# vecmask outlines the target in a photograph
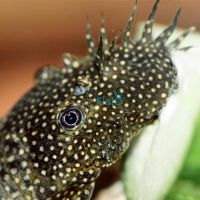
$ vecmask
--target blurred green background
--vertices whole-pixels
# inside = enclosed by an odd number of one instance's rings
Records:
[[[186,155],[186,160],[183,167],[177,180],[172,187],[171,190],[166,198],[166,200],[199,200],[200,198],[200,116],[199,114],[199,119],[197,120],[195,129],[194,130],[194,136],[193,141],[187,156]]]

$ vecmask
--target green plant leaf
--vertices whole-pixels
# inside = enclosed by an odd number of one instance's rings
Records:
[[[200,69],[199,62],[200,48],[194,48],[186,52],[174,52],[172,55],[173,60],[178,70],[179,84],[179,88],[176,93],[170,97],[166,106],[161,113],[160,120],[146,128],[133,146],[130,151],[124,167],[124,184],[128,200],[155,200],[164,199],[167,192],[171,189],[168,199],[181,199],[184,191],[185,191],[189,198],[196,198],[195,195],[198,197],[199,186],[193,185],[194,183],[188,183],[188,180],[179,180],[172,189],[171,186],[174,182],[182,166],[191,143],[193,137],[194,129],[200,109],[200,93],[197,88],[200,86]],[[186,166],[197,166],[193,164],[195,163],[199,164],[197,157],[193,155],[187,159]],[[190,172],[190,170],[182,174],[183,176]],[[198,177],[199,173],[194,175]],[[182,192],[181,188],[185,189]],[[197,150],[195,150],[197,155]]]
[[[177,180],[173,185],[171,189],[166,198],[166,200],[180,200],[199,200],[200,198],[200,155],[199,157],[200,149],[200,115],[194,133],[194,138],[191,146],[186,160],[184,164],[184,166]]]

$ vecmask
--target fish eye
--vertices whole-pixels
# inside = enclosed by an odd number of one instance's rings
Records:
[[[81,109],[75,107],[71,107],[71,108],[66,109],[60,114],[59,119],[59,123],[63,129],[68,130],[75,130],[80,127],[84,120],[84,115],[82,111],[81,110]]]

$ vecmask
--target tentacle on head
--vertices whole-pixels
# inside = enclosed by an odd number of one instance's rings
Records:
[[[86,38],[88,46],[88,51],[91,56],[95,56],[96,54],[96,49],[94,39],[91,31],[91,27],[88,16],[87,18],[86,29]]]
[[[95,60],[95,66],[98,72],[98,74],[101,74],[101,64],[104,58],[104,48],[103,37],[101,34],[98,47]]]
[[[122,42],[124,46],[127,46],[131,41],[131,31],[135,17],[136,13],[137,6],[138,0],[135,0],[135,4],[134,6],[130,17],[126,28],[125,29],[123,37],[123,42]]]
[[[177,49],[180,45],[181,43],[190,33],[195,31],[197,29],[195,27],[191,27],[185,31],[177,38],[168,44],[168,47],[171,49]]]
[[[121,34],[121,31],[119,31],[114,37],[112,40],[111,44],[109,46],[109,52],[111,55],[114,49],[115,49],[116,43]]]
[[[152,30],[155,16],[158,5],[160,1],[161,0],[156,0],[156,1],[148,18],[148,19],[145,24],[144,29],[142,36],[142,40],[141,41],[145,43],[147,41],[152,39]]]
[[[169,38],[172,34],[174,30],[176,27],[178,20],[179,14],[180,16],[181,9],[181,7],[177,12],[170,26],[167,27],[155,40],[157,46],[161,46],[166,44],[165,43]]]
[[[141,40],[139,42],[145,45],[152,43],[158,48],[162,46],[165,46],[170,50],[178,47],[181,42],[194,28],[192,28],[186,31],[177,39],[168,45],[167,46],[166,42],[172,34],[177,25],[179,14],[180,16],[181,9],[178,10],[171,24],[155,39],[152,36],[152,31],[155,17],[156,13],[160,0],[155,0],[155,2],[147,20],[144,26],[144,30],[143,31]],[[101,14],[101,15],[100,38],[98,47],[95,47],[95,45],[93,37],[91,32],[91,28],[88,18],[87,20],[86,33],[86,37],[88,45],[89,54],[93,58],[95,62],[95,66],[98,71],[99,75],[100,74],[102,67],[103,63],[116,49],[116,42],[121,33],[120,31],[114,38],[113,38],[111,43],[109,44],[106,32],[105,26],[105,22],[103,14]],[[120,46],[122,49],[130,44],[133,46],[133,42],[131,36],[131,31],[134,21],[135,18],[138,1],[139,0],[135,0],[135,4],[132,11],[131,15],[128,21],[128,23],[125,29],[123,34],[122,43]]]
[[[104,48],[106,48],[107,45],[108,47],[108,41],[106,32],[105,23],[105,19],[103,13],[101,13],[101,20],[100,35],[102,36],[102,40]]]

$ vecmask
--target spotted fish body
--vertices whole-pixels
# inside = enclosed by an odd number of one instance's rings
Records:
[[[171,25],[162,32],[155,40],[152,36],[152,28],[156,11],[159,1],[157,0],[145,25],[142,37],[138,42],[133,41],[130,35],[136,9],[137,1],[127,26],[122,36],[122,43],[118,46],[116,42],[118,35],[109,44],[107,39],[103,21],[101,27],[99,45],[95,47],[91,32],[89,23],[87,24],[86,35],[89,53],[83,60],[69,54],[63,56],[65,66],[61,69],[54,66],[48,66],[39,71],[36,75],[36,84],[14,107],[0,123],[0,199],[5,200],[33,200],[59,199],[74,200],[90,200],[95,182],[100,174],[102,168],[110,166],[115,162],[125,153],[134,137],[147,125],[153,122],[159,115],[160,111],[166,103],[167,99],[177,85],[177,72],[170,55],[171,48],[176,49],[180,43],[181,39],[174,40],[169,46],[165,44],[175,28],[180,9],[177,13]],[[100,105],[96,101],[96,96],[112,97],[115,93],[123,95],[123,104]],[[191,31],[187,31],[179,38],[183,38]],[[70,124],[74,120],[74,116],[77,120]]]

